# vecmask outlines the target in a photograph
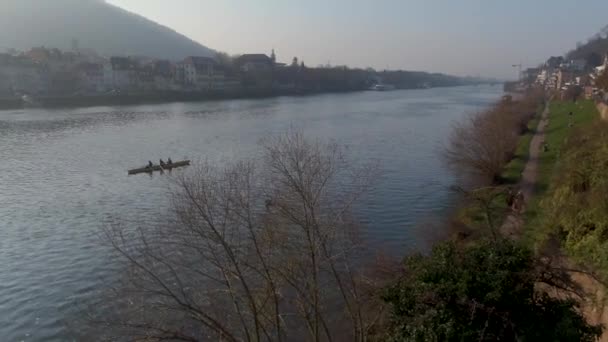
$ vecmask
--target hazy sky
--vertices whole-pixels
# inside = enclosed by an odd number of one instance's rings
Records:
[[[608,0],[326,0],[106,0],[111,3],[170,27],[211,48],[232,53],[268,53],[275,47],[279,61],[288,62],[295,56],[312,66],[329,62],[333,65],[345,64],[349,66],[434,71],[463,75],[476,75],[514,78],[516,73],[511,65],[523,62],[525,66],[535,65],[551,55],[561,54],[574,47],[577,41],[584,41],[608,23]]]

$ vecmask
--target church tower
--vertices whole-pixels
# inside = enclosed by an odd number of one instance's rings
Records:
[[[271,56],[272,57],[270,57],[273,64],[273,65],[276,64],[276,56],[275,51],[276,50],[272,49]]]

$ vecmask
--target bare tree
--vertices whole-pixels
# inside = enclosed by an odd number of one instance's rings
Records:
[[[500,183],[500,176],[506,163],[512,159],[517,146],[519,135],[525,132],[528,123],[535,114],[542,101],[543,94],[532,90],[528,95],[517,101],[503,101],[484,111],[473,115],[466,119],[455,124],[451,135],[443,154],[445,161],[458,172],[463,172],[477,182],[482,184],[493,183]]]
[[[512,117],[503,114],[495,109],[473,115],[469,118],[455,124],[447,146],[444,152],[444,157],[448,164],[457,170],[473,176],[481,178],[482,182],[499,180],[500,174],[504,166],[515,149],[517,141],[517,134],[513,128]]]
[[[382,315],[382,306],[374,294],[379,284],[363,272],[363,250],[357,237],[357,225],[352,216],[353,206],[367,187],[373,174],[373,167],[353,167],[337,145],[308,141],[297,131],[264,142],[265,157],[257,161],[242,162],[220,168],[205,164],[192,173],[177,180],[172,219],[165,224],[131,230],[115,228],[106,231],[110,242],[127,263],[129,273],[120,293],[128,299],[129,308],[111,322],[119,333],[130,338],[151,341],[174,340],[190,341],[209,340],[236,341],[330,341],[334,340],[365,341]]]

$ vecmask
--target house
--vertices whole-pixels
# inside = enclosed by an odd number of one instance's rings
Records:
[[[608,69],[608,54],[606,54],[604,58],[603,64],[595,68],[595,74],[597,75],[601,75],[604,71]]]
[[[156,89],[155,77],[155,73],[154,66],[150,64],[142,65],[135,68],[136,81],[132,84],[132,88],[141,91],[150,91]]]
[[[104,92],[107,86],[105,76],[104,69],[104,65],[95,63],[80,63],[77,67],[82,83],[85,92],[90,93],[97,93]]]
[[[237,58],[235,62],[239,69],[244,72],[248,72],[264,70],[268,70],[273,68],[275,64],[275,60],[272,58],[264,54],[244,54]]]
[[[172,80],[174,72],[173,67],[170,61],[164,60],[153,61],[152,65],[154,82],[154,88],[157,90],[168,90],[172,89]]]
[[[535,83],[536,83],[542,86],[546,85],[549,75],[547,70],[546,69],[542,69],[538,74],[536,77]]]
[[[575,82],[575,77],[573,72],[562,69],[559,69],[557,73],[556,90],[560,90],[570,85],[574,82]]]
[[[33,62],[47,67],[51,73],[73,71],[74,66],[79,64],[88,62],[85,56],[70,52],[65,52],[55,48],[35,47],[24,53],[24,55]]]
[[[538,76],[541,71],[540,68],[528,68],[522,72],[521,78],[523,82],[527,84],[531,84],[535,82],[537,80]]]
[[[25,93],[30,94],[46,94],[49,90],[49,77],[48,68],[35,62],[24,56],[15,56],[7,54],[0,54],[0,76],[2,83],[0,91],[8,95]]]
[[[177,67],[177,80],[188,88],[196,90],[210,90],[222,88],[223,82],[225,77],[223,72],[214,59],[207,57],[191,56],[186,58],[183,62],[179,63]]]
[[[117,90],[127,90],[132,89],[137,87],[138,79],[137,70],[137,66],[136,62],[127,57],[111,57],[110,62],[112,77],[112,87]]]

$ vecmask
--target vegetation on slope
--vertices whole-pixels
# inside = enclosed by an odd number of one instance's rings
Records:
[[[544,240],[552,237],[561,243],[566,253],[579,263],[599,274],[604,280],[608,279],[608,178],[605,173],[608,163],[608,124],[597,120],[571,131],[564,140],[563,145],[559,152],[559,157],[547,196],[541,201],[539,222],[539,232]],[[594,115],[592,110],[580,114],[580,120],[585,120],[584,116]],[[556,134],[556,140],[561,135]]]
[[[586,130],[594,120],[599,120],[595,104],[591,101],[581,101],[577,102],[565,101],[553,101],[550,106],[549,123],[546,129],[545,142],[548,146],[548,150],[541,153],[539,157],[539,166],[535,197],[528,203],[527,212],[526,212],[528,227],[525,231],[526,235],[533,241],[545,241],[547,233],[546,230],[538,229],[544,219],[545,214],[539,205],[549,189],[551,184],[557,184],[558,179],[554,179],[556,167],[563,153],[564,144],[572,137],[579,135],[584,135]]]
[[[72,39],[77,39],[81,49],[94,49],[102,55],[136,55],[172,59],[180,59],[190,55],[212,56],[214,51],[164,26],[133,13],[126,11],[100,0],[56,0],[50,1],[28,0],[2,0],[0,4],[0,41],[3,48],[14,48],[23,50],[38,46],[56,47],[64,50],[71,49]]]
[[[550,297],[534,288],[537,283],[546,281],[531,252],[509,240],[500,239],[496,240],[483,240],[472,246],[463,248],[449,242],[440,244],[434,248],[430,256],[416,256],[406,259],[406,273],[399,282],[386,291],[384,297],[391,305],[392,326],[388,337],[389,341],[594,341],[601,331],[599,327],[588,325],[577,312],[574,302]]]
[[[466,208],[461,213],[462,224],[475,229],[476,235],[465,243],[449,241],[437,245],[428,256],[420,255],[407,258],[404,264],[404,272],[400,279],[386,290],[383,297],[390,305],[390,325],[385,339],[395,341],[480,341],[511,340],[530,341],[594,341],[602,333],[602,327],[590,325],[581,314],[576,303],[568,299],[548,296],[544,289],[549,288],[566,289],[573,285],[569,275],[549,265],[520,242],[516,242],[502,238],[499,229],[510,208],[505,204],[506,184],[518,182],[527,158],[532,133],[524,133],[519,140],[517,150],[520,160],[514,158],[502,172],[501,182],[466,192]],[[471,166],[474,160],[487,157],[485,153],[470,153]],[[536,119],[527,122],[529,127],[539,123]],[[507,131],[513,127],[506,125],[502,128]],[[484,142],[491,145],[492,140],[488,138]],[[487,117],[494,117],[495,111]],[[511,114],[506,110],[503,115]]]

